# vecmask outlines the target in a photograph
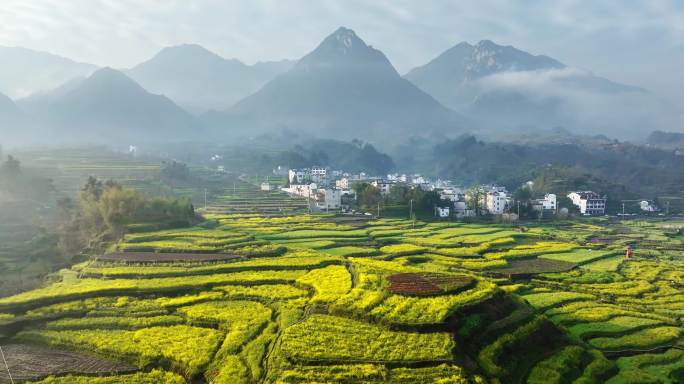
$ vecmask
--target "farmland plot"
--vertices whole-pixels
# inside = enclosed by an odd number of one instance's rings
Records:
[[[242,180],[205,213],[206,222],[190,228],[168,230],[138,227],[112,248],[138,250],[101,256],[64,273],[70,278],[0,300],[0,335],[15,345],[25,341],[52,348],[67,348],[121,361],[101,363],[145,371],[112,373],[93,379],[90,371],[46,368],[39,376],[71,374],[42,380],[46,383],[181,383],[202,381],[215,384],[340,382],[397,383],[553,383],[650,382],[676,382],[681,374],[679,347],[684,346],[681,322],[684,311],[684,263],[679,255],[668,250],[681,240],[663,235],[657,224],[566,223],[561,225],[520,228],[514,226],[414,222],[400,219],[344,220],[328,215],[287,215],[283,195],[259,192]],[[635,246],[637,256],[626,261],[621,255],[626,242]],[[597,236],[611,241],[592,242]]]

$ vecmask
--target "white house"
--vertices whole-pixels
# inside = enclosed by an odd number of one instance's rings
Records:
[[[325,210],[333,210],[341,208],[341,201],[342,191],[338,189],[328,188],[319,188],[317,184],[313,183],[309,184],[295,184],[291,185],[287,188],[282,188],[283,191],[291,195],[307,198],[312,209]]]
[[[557,208],[557,198],[555,194],[546,194],[543,199],[536,199],[533,203],[533,210],[540,211],[555,212]]]
[[[491,191],[486,194],[485,206],[489,213],[495,215],[503,214],[507,206],[508,197],[505,192]]]
[[[463,190],[459,188],[446,188],[444,189],[443,189],[439,192],[440,196],[440,198],[444,200],[448,200],[454,202],[463,201],[465,198],[465,194]]]
[[[411,182],[412,184],[419,185],[426,184],[428,183],[426,179],[422,176],[420,174],[416,174],[412,176]]]
[[[327,168],[321,167],[313,167],[310,171],[310,176],[312,181],[316,183],[323,184],[325,184],[327,180],[327,172],[328,174]]]
[[[659,211],[659,209],[655,203],[655,202],[647,200],[642,200],[640,203],[640,209],[645,212],[655,212]]]
[[[301,185],[308,181],[311,181],[311,173],[309,169],[289,169],[288,174],[289,184],[296,184]]]
[[[337,188],[344,189],[349,189],[351,185],[350,180],[348,177],[343,177],[335,181],[335,185]]]
[[[404,183],[407,182],[407,176],[404,174],[401,175],[397,174],[388,174],[387,176],[387,180],[395,182],[400,182]]]
[[[342,191],[337,189],[327,188],[323,189],[323,188],[316,191],[314,195],[314,199],[316,207],[320,210],[333,210],[341,208],[341,199]]]
[[[290,186],[286,188],[282,188],[282,192],[283,191],[291,195],[299,196],[308,198],[311,197],[313,191],[319,187],[314,183],[310,184],[290,184]]]
[[[448,218],[450,215],[450,208],[448,207],[437,207],[436,210],[436,216],[440,217],[441,218]]]
[[[262,184],[261,182],[260,189],[262,191],[270,191],[274,189],[274,185],[271,184],[267,182],[263,182]]]
[[[580,213],[584,215],[604,215],[606,206],[606,197],[591,191],[578,191],[576,192],[572,192],[566,196],[570,198],[574,205],[580,209]]]

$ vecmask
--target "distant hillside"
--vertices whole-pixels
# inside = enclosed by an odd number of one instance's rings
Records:
[[[25,97],[33,93],[52,89],[59,86],[73,78],[89,76],[98,68],[94,65],[76,62],[70,59],[44,52],[36,51],[20,47],[0,47],[0,92],[5,94],[15,99]]]
[[[227,125],[231,120],[235,126],[256,124],[265,129],[285,126],[294,129],[303,129],[323,137],[352,138],[357,136],[393,139],[400,135],[418,132],[424,133],[458,131],[463,121],[458,115],[444,107],[431,97],[406,80],[401,78],[383,53],[369,46],[350,29],[340,28],[325,39],[318,47],[298,61],[291,70],[275,78],[254,94],[240,101],[232,108],[221,114],[207,115],[207,121],[214,125]]]
[[[276,62],[262,62],[251,66],[234,59],[226,59],[198,45],[188,44],[164,48],[152,58],[125,72],[150,92],[163,94],[190,111],[200,113],[211,109],[222,110],[230,107],[239,100],[255,92],[267,82],[279,74],[290,69],[293,63],[287,60]]]
[[[57,140],[102,142],[178,141],[196,137],[196,120],[166,97],[151,94],[121,72],[109,68],[105,68],[97,71],[87,79],[69,84],[47,93],[29,99],[21,104],[27,112],[41,121],[45,127],[50,127],[43,132]]]
[[[486,183],[497,182],[515,189],[527,180],[532,180],[546,169],[552,167],[571,168],[573,173],[590,175],[594,179],[606,180],[606,185],[615,184],[614,193],[628,193],[642,198],[668,195],[680,195],[684,193],[684,156],[668,151],[622,142],[590,138],[560,141],[517,143],[487,142],[471,136],[464,136],[458,139],[443,141],[437,144],[426,141],[415,141],[389,151],[400,169],[412,170],[455,180],[466,185],[479,182]]]
[[[657,147],[669,149],[684,149],[684,133],[672,132],[654,131],[648,136],[645,143]]]
[[[530,54],[511,46],[500,46],[486,39],[476,44],[461,43],[444,52],[430,62],[407,73],[405,77],[445,105],[480,121],[485,125],[503,130],[525,127],[549,128],[561,125],[576,132],[609,134],[620,137],[638,137],[645,126],[666,126],[674,121],[675,117],[668,107],[641,88],[617,83],[595,75],[588,71],[570,67],[550,57]]]
[[[15,119],[21,116],[22,114],[20,110],[14,102],[7,96],[1,93],[0,94],[0,116],[2,116],[2,121],[5,121]]]
[[[4,94],[0,93],[0,146],[8,144],[13,144],[18,142],[26,136],[25,131],[27,124],[27,118],[24,114],[14,102]]]

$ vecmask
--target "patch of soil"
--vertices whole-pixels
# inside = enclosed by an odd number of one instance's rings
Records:
[[[452,293],[464,289],[473,285],[475,281],[472,277],[464,275],[452,275],[433,273],[401,273],[387,277],[390,284],[389,289],[391,293],[413,296],[428,296]]]
[[[136,367],[128,364],[104,359],[83,354],[44,347],[25,344],[11,344],[1,346],[12,378],[15,382],[40,379],[50,375],[60,375],[69,373],[95,375],[106,375],[110,374],[136,371]],[[11,383],[4,363],[0,360],[0,384]]]

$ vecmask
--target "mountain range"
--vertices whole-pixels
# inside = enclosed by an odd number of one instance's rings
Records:
[[[98,68],[94,65],[77,62],[73,60],[45,52],[32,50],[21,47],[8,47],[0,46],[0,92],[14,99],[26,97],[36,92],[52,89],[76,77],[82,77],[89,76]]]
[[[322,41],[315,49],[303,57],[288,71],[276,77],[255,93],[238,102],[235,106],[221,113],[209,115],[206,119],[215,125],[217,121],[225,124],[229,121],[248,121],[250,125],[256,125],[266,129],[281,127],[304,129],[322,136],[349,138],[361,136],[365,137],[382,138],[392,135],[409,135],[418,132],[454,132],[461,129],[463,118],[443,106],[432,97],[401,77],[383,53],[368,45],[351,30],[341,27]]]
[[[152,58],[124,72],[152,93],[163,94],[191,112],[202,113],[210,109],[223,110],[231,106],[241,99],[253,93],[277,75],[288,70],[294,64],[288,60],[273,62],[262,62],[252,65],[247,65],[236,59],[226,59],[198,45],[188,44],[164,48]]]
[[[623,137],[635,132],[640,133],[649,115],[666,114],[666,106],[660,103],[648,92],[638,87],[617,83],[595,75],[588,71],[570,67],[548,56],[531,54],[510,46],[501,46],[486,39],[476,44],[460,43],[442,53],[425,65],[413,69],[404,76],[409,80],[447,106],[479,121],[484,125],[494,125],[501,129],[519,129],[524,126],[549,129],[560,125],[579,132],[594,132],[599,131]],[[631,108],[623,108],[628,103]],[[605,121],[602,125],[596,121]]]
[[[567,65],[547,56],[531,54],[510,46],[503,46],[484,40],[476,44],[460,43],[402,77],[380,50],[368,45],[352,30],[341,27],[322,41],[315,49],[297,61],[268,62],[246,65],[236,60],[228,60],[198,45],[183,45],[165,48],[148,60],[130,69],[118,70],[80,63],[54,55],[18,48],[0,48],[0,91],[10,96],[0,99],[0,131],[35,132],[31,137],[71,139],[77,141],[110,141],[113,137],[124,141],[219,140],[240,136],[256,136],[276,130],[283,132],[296,131],[313,137],[394,141],[413,136],[453,137],[467,131],[486,136],[494,132],[525,133],[563,128],[575,133],[606,134],[622,138],[643,135],[645,131],[681,129],[679,122],[657,98],[641,88],[620,84]]]
[[[87,78],[73,81],[50,92],[47,92],[19,101],[19,105],[44,128],[42,138],[60,140],[71,137],[70,141],[91,142],[109,142],[126,143],[149,140],[173,141],[194,139],[199,127],[196,121],[191,115],[165,96],[151,94],[122,72],[109,68],[101,68]]]

